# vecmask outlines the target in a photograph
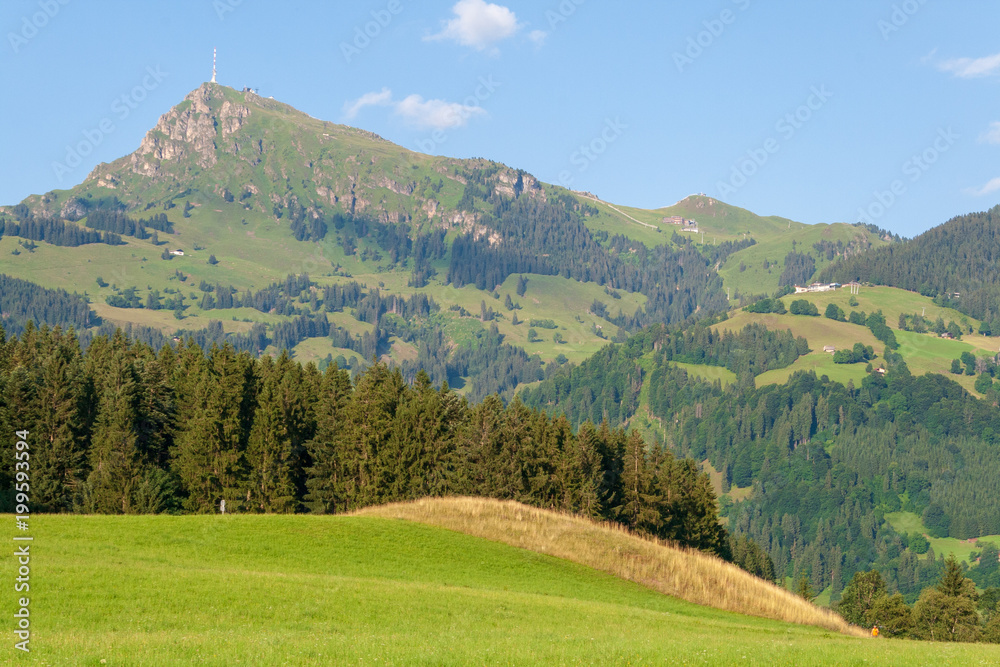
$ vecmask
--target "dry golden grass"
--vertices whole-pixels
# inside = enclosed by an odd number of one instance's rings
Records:
[[[427,499],[362,509],[355,514],[410,520],[441,527],[580,563],[687,601],[738,613],[821,627],[850,635],[866,636],[864,631],[849,624],[833,612],[816,606],[784,589],[753,576],[737,567],[708,554],[636,535],[617,524],[600,523],[584,518],[528,506],[517,502],[468,497],[426,498]]]

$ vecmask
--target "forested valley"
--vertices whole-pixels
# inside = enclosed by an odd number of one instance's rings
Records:
[[[724,498],[723,511],[734,534],[749,536],[770,554],[779,576],[804,579],[815,592],[830,587],[835,601],[854,573],[877,568],[893,590],[912,602],[922,589],[937,579],[943,563],[921,534],[898,534],[884,518],[887,513],[906,510],[920,515],[934,535],[964,538],[1000,533],[1000,463],[995,455],[1000,418],[992,393],[984,400],[969,395],[962,387],[940,375],[912,376],[899,354],[885,353],[886,375],[871,372],[858,387],[799,371],[786,384],[754,387],[753,375],[794,361],[805,342],[750,326],[738,335],[719,335],[706,325],[683,330],[656,326],[632,337],[624,345],[610,345],[584,365],[567,366],[522,396],[526,404],[566,417],[574,425],[599,415],[614,425],[628,425],[640,409],[640,388],[648,386],[644,409],[655,426],[654,434],[674,452],[708,463],[722,474],[723,492],[741,488],[751,491],[740,503]],[[737,373],[737,381],[727,388],[692,377],[674,361],[728,366]]]

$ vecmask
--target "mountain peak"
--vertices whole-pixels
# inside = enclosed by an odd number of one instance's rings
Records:
[[[133,153],[95,167],[85,181],[49,204],[35,203],[50,208],[64,205],[56,200],[113,196],[128,208],[162,206],[169,209],[177,198],[185,202],[197,197],[217,211],[228,205],[281,220],[286,209],[314,217],[335,210],[373,215],[383,221],[473,227],[479,213],[456,208],[470,179],[498,196],[545,196],[540,184],[527,173],[482,159],[463,160],[419,154],[392,143],[371,132],[317,119],[275,99],[262,97],[248,87],[240,90],[206,81],[161,116]]]

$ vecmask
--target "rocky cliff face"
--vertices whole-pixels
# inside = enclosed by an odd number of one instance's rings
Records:
[[[239,130],[251,112],[248,106],[234,103],[222,97],[221,108],[218,103],[221,92],[220,88],[211,84],[204,84],[187,96],[183,102],[161,117],[156,126],[146,134],[139,148],[130,157],[130,166],[135,173],[147,176],[156,176],[161,170],[163,161],[179,161],[191,155],[201,168],[210,168],[217,163],[218,140],[226,138]]]

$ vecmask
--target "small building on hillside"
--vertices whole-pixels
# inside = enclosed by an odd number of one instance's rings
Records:
[[[662,224],[671,224],[681,227],[681,231],[698,233],[698,222],[692,219],[687,219],[682,216],[674,215],[672,216],[666,216],[661,219]]]
[[[840,285],[837,283],[828,283],[830,284],[816,282],[806,286],[795,285],[795,293],[804,293],[835,291]]]
[[[831,353],[831,354],[836,352],[836,347],[832,345],[828,345],[824,346],[823,351],[827,353]]]
[[[176,249],[171,251],[170,252],[171,255],[180,256],[184,256],[184,251],[180,249]]]

